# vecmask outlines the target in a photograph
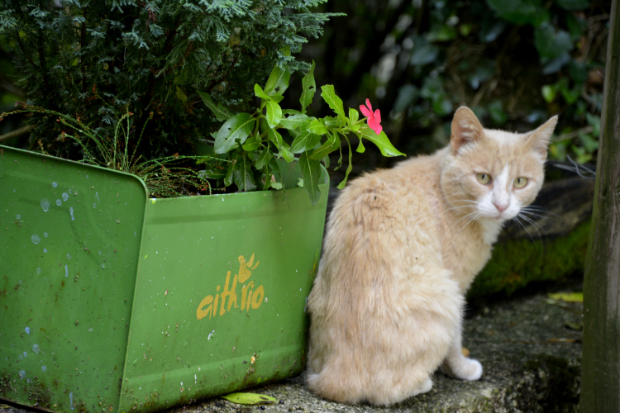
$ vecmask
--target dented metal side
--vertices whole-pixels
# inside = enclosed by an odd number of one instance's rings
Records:
[[[63,412],[117,410],[122,377],[146,198],[146,188],[135,176],[5,147],[0,148],[0,397],[28,406]]]
[[[328,184],[322,186],[323,197],[314,207],[301,187],[287,190],[177,199],[150,199],[147,204],[144,233],[137,279],[121,399],[121,411],[153,411],[205,397],[234,391],[257,384],[282,378],[301,372],[304,366],[307,323],[304,308],[317,269],[323,234]]]

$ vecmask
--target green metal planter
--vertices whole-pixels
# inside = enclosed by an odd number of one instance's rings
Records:
[[[0,397],[20,404],[64,412],[152,411],[290,376],[302,372],[305,362],[307,320],[303,311],[318,265],[326,210],[328,179],[324,171],[321,201],[314,207],[303,189],[167,199],[148,199],[145,186],[135,176],[0,146]],[[289,181],[298,182],[293,170]]]

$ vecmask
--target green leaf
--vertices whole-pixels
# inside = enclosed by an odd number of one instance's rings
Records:
[[[269,147],[265,147],[261,152],[259,156],[254,162],[254,167],[258,170],[262,169],[266,165],[270,162],[273,157],[273,155],[271,152]]]
[[[360,131],[363,138],[367,139],[374,143],[380,150],[383,156],[389,157],[400,156],[406,156],[405,154],[399,151],[392,145],[387,136],[383,131],[378,135],[371,129],[366,125],[360,130]]]
[[[283,113],[284,116],[280,119],[280,125],[285,128],[291,130],[289,129],[294,129],[299,128],[305,123],[309,123],[310,119],[307,115],[303,114],[295,114],[288,116]]]
[[[544,98],[546,102],[551,103],[555,98],[557,92],[556,88],[551,85],[544,85],[541,90],[543,97]]]
[[[232,394],[225,395],[221,397],[229,401],[237,404],[256,405],[274,404],[278,401],[276,398],[269,396],[260,394],[248,393],[230,393]]]
[[[356,152],[360,153],[364,153],[365,152],[365,148],[364,146],[361,138],[359,138],[359,143],[357,149],[356,147]]]
[[[199,95],[202,99],[205,104],[213,113],[218,121],[224,121],[230,118],[233,114],[226,108],[220,104],[216,105],[212,100],[209,94],[205,92],[197,91]]]
[[[238,147],[237,140],[239,144],[243,144],[246,138],[252,133],[256,120],[247,113],[239,113],[226,121],[221,127],[217,133],[214,146],[216,155],[226,153],[233,149]]]
[[[272,101],[267,101],[266,104],[267,110],[267,114],[266,118],[270,128],[274,128],[278,126],[280,122],[282,115],[282,110],[280,106],[276,103]]]
[[[268,137],[270,141],[274,143],[277,148],[280,152],[280,155],[284,158],[286,162],[292,162],[294,159],[294,155],[290,151],[287,144],[284,141],[281,135],[274,129],[269,129],[268,133]]]
[[[320,161],[309,157],[305,151],[300,157],[299,162],[304,184],[303,188],[308,194],[313,205],[316,205],[322,195],[318,186],[321,173]]]
[[[549,20],[549,13],[543,6],[541,0],[512,0],[508,1],[504,0],[487,0],[487,2],[492,9],[496,11],[499,16],[513,23],[520,24],[530,24],[537,26]]]
[[[288,88],[290,76],[291,75],[288,69],[283,70],[276,66],[272,71],[265,85],[264,91],[269,95],[282,95],[287,88]]]
[[[321,87],[322,91],[321,95],[325,101],[330,107],[339,117],[341,120],[346,118],[344,110],[342,101],[336,94],[333,85],[325,85]]]
[[[350,123],[351,125],[358,121],[359,119],[359,113],[356,109],[352,108],[349,108],[349,117]]]
[[[313,120],[312,120],[307,129],[309,131],[316,134],[321,135],[328,133],[328,131],[324,124],[319,121],[321,120],[315,119]]]
[[[252,167],[252,163],[245,154],[240,155],[238,154],[236,159],[237,159],[233,173],[233,179],[235,183],[240,191],[251,191],[257,189],[254,179]]]
[[[243,150],[249,152],[255,151],[259,146],[259,142],[255,136],[251,136],[253,137],[248,138],[244,144],[242,146]]]
[[[592,153],[597,150],[599,146],[599,142],[591,136],[592,135],[580,133],[578,136],[582,144],[588,153]]]
[[[560,6],[561,7],[567,10],[573,11],[574,10],[581,10],[585,9],[589,7],[589,0],[557,0],[557,2]]]
[[[305,113],[307,108],[312,102],[314,95],[316,91],[316,85],[313,74],[314,73],[315,65],[314,60],[310,69],[307,73],[302,80],[302,94],[300,98],[301,108],[302,106],[302,112]]]
[[[431,43],[422,36],[417,36],[414,41],[414,48],[412,52],[410,60],[410,64],[416,66],[422,66],[431,63],[435,62],[439,54],[439,48]]]
[[[420,93],[418,88],[415,86],[410,84],[406,84],[399,88],[398,95],[394,104],[394,111],[399,113],[402,112],[412,104],[418,99]]]
[[[337,132],[332,132],[332,133],[323,145],[315,150],[310,157],[310,158],[315,160],[319,160],[331,153],[339,149],[340,147],[340,140],[339,136]]]
[[[548,297],[554,300],[568,302],[582,303],[583,301],[583,293],[581,292],[576,292],[572,293],[562,293],[548,294]]]
[[[255,84],[254,88],[255,94],[255,96],[267,100],[265,101],[270,101],[272,100],[271,96],[267,95],[260,86],[259,84]]]
[[[235,169],[235,163],[237,162],[234,162],[230,163],[226,174],[224,179],[224,183],[225,187],[232,185],[233,181],[233,173]]]
[[[294,139],[291,145],[291,152],[295,154],[311,150],[320,142],[321,136],[313,133],[307,130],[305,130]]]
[[[184,104],[187,102],[187,97],[186,95],[181,88],[177,86],[176,89],[176,95],[179,100]]]
[[[547,60],[551,60],[561,56],[563,54],[569,52],[573,49],[574,45],[568,32],[561,30],[556,31],[552,24],[545,24],[536,28],[534,34],[534,42],[541,58]]]

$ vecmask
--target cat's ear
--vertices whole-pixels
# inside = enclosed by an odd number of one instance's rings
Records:
[[[544,124],[528,134],[527,143],[533,151],[540,155],[543,161],[547,159],[548,145],[558,120],[558,116],[557,115],[549,119],[545,124]]]
[[[452,153],[456,154],[462,146],[477,141],[483,137],[484,135],[483,127],[472,110],[463,106],[456,111],[451,126],[451,141]]]

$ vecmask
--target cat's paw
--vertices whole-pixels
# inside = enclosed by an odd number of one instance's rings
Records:
[[[431,390],[433,385],[432,379],[428,378],[422,384],[415,389],[413,394],[411,395],[414,396],[425,393]]]
[[[444,362],[442,369],[445,373],[455,378],[463,380],[474,381],[479,380],[482,374],[483,370],[481,363],[474,359],[462,357],[455,362]]]

